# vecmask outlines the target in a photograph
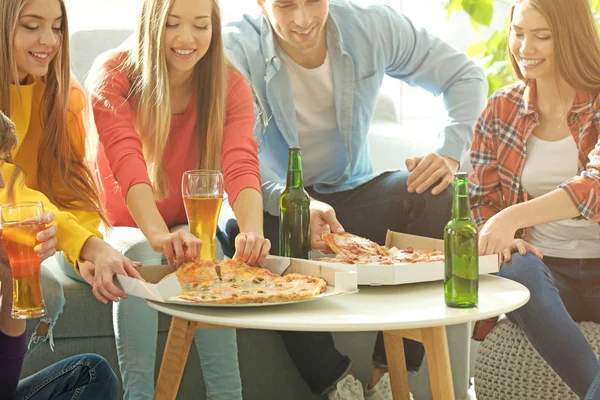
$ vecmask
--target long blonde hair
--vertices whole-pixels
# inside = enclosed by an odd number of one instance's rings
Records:
[[[54,205],[66,209],[92,211],[97,212],[105,220],[100,197],[93,175],[85,162],[85,149],[68,134],[69,97],[72,88],[70,69],[69,39],[67,13],[63,0],[57,0],[60,5],[62,13],[61,44],[55,58],[50,62],[47,75],[41,78],[46,86],[42,97],[41,110],[43,133],[39,149],[37,172],[39,190],[45,194]],[[4,4],[0,8],[0,46],[5,49],[0,56],[0,110],[10,117],[10,83],[11,77],[19,93],[19,82],[17,64],[13,54],[15,33],[20,13],[28,0],[2,0]],[[69,188],[69,190],[60,190],[60,188]]]
[[[590,92],[596,92],[600,90],[600,42],[589,0],[517,0],[510,10],[509,21],[512,21],[515,5],[523,5],[534,9],[544,16],[549,23],[554,44],[555,62],[560,76],[572,87],[578,90]],[[509,48],[508,54],[515,73],[519,79],[526,80]]]
[[[169,184],[163,161],[163,156],[171,128],[172,107],[164,39],[167,17],[174,0],[144,0],[140,17],[135,36],[135,41],[125,45],[125,51],[121,49],[106,54],[101,62],[121,54],[125,55],[125,60],[120,67],[128,76],[132,86],[128,98],[137,102],[135,126],[142,141],[149,176],[154,189],[156,201],[163,199],[167,196]],[[193,74],[193,93],[196,97],[196,120],[195,127],[199,143],[199,158],[197,167],[204,169],[221,169],[221,152],[226,114],[227,80],[228,69],[233,68],[225,56],[222,39],[220,11],[217,0],[212,0],[212,38],[207,52],[195,66]],[[107,83],[108,75],[106,67],[91,78],[93,88],[104,87]],[[93,91],[98,95],[100,91]]]

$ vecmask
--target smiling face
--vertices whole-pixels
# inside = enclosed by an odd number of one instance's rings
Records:
[[[276,35],[276,39],[283,50],[293,58],[309,54],[315,52],[321,51],[321,46],[325,45],[325,26],[328,16],[328,12],[329,0],[258,0],[258,3],[262,10],[263,14],[267,16]]]
[[[63,38],[63,18],[61,5],[58,0],[28,0],[20,12],[15,31],[14,42],[14,55],[20,82],[24,82],[28,75],[35,76],[44,76],[48,73],[49,65],[59,51]]]
[[[212,11],[212,0],[175,0],[168,14],[166,21],[164,40],[164,46],[166,53],[167,66],[171,72],[175,71],[185,73],[192,72],[197,62],[203,58],[207,51],[210,45],[212,37],[212,23],[211,19]]]
[[[525,79],[544,79],[553,78],[556,73],[554,50],[554,45],[549,23],[541,13],[533,8],[522,5],[515,5],[511,21],[509,41],[509,48],[511,53],[519,67],[520,72]]]

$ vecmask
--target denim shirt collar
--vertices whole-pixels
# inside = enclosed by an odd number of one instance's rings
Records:
[[[287,73],[281,70],[280,48],[278,45],[268,18],[263,15],[261,19],[261,48],[265,64],[265,81],[267,88],[267,97],[275,97],[268,99],[273,113],[283,137],[290,146],[298,146],[298,140],[293,96],[289,88],[291,87]],[[337,122],[349,155],[352,159],[351,144],[352,119],[354,100],[354,67],[352,58],[346,48],[334,16],[330,13],[326,24],[327,36],[327,50],[331,61]]]

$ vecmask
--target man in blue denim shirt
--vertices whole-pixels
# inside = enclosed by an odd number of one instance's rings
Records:
[[[278,199],[285,187],[288,147],[299,146],[303,149],[304,182],[311,197],[311,242],[314,250],[328,250],[321,238],[323,231],[341,232],[345,229],[380,243],[384,242],[387,229],[441,239],[444,226],[450,218],[451,193],[447,188],[458,168],[464,152],[470,147],[475,123],[485,105],[487,85],[483,71],[465,56],[425,31],[414,26],[410,20],[386,6],[378,5],[365,8],[343,0],[257,0],[263,15],[247,16],[224,27],[224,38],[227,55],[253,85],[258,119],[254,134],[259,144],[265,215],[265,236],[278,248]],[[424,88],[435,95],[443,94],[449,120],[439,135],[438,146],[433,153],[406,160],[406,171],[389,171],[379,175],[373,174],[367,136],[384,74]],[[362,386],[350,373],[350,359],[337,352],[330,333],[280,332],[289,353],[314,393],[327,393],[330,399],[364,399]],[[378,334],[373,356],[374,370],[366,392],[367,399],[391,399],[382,334]],[[419,369],[423,356],[422,345],[405,340],[407,368],[412,371]]]

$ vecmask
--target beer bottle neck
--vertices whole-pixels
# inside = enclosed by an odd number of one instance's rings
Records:
[[[299,150],[289,150],[289,157],[286,187],[290,188],[303,188],[302,168],[301,161],[301,155]]]
[[[467,220],[470,219],[470,206],[468,190],[468,181],[466,177],[457,177],[455,181],[455,185],[454,192],[452,208],[452,218],[455,219]]]

